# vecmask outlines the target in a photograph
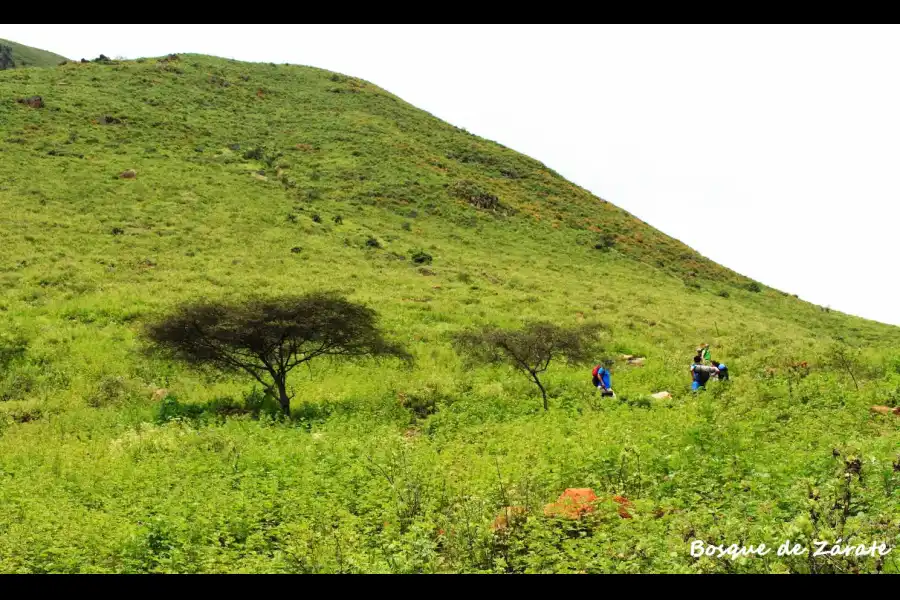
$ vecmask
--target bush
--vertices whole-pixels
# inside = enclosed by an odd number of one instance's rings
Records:
[[[429,254],[420,249],[418,250],[410,250],[411,258],[412,262],[416,264],[431,264],[434,258]]]
[[[400,405],[404,408],[410,411],[412,420],[423,419],[438,412],[440,404],[447,405],[453,403],[453,397],[440,391],[434,384],[427,384],[420,388],[409,392],[398,392],[397,396]]]
[[[614,235],[609,233],[606,233],[601,236],[600,240],[594,245],[595,249],[603,251],[607,251],[613,248],[616,243],[616,239]]]
[[[411,224],[408,222],[404,222],[401,227],[404,231],[411,231]]]
[[[723,298],[728,298],[730,297],[730,293],[726,290],[721,290],[716,294],[719,296]]]
[[[752,282],[747,285],[747,289],[751,292],[758,293],[762,291],[762,290],[761,286],[757,283],[756,282]]]
[[[24,358],[28,345],[27,341],[22,337],[5,334],[0,336],[0,371],[5,373],[14,362]]]
[[[87,399],[88,405],[95,408],[118,404],[128,398],[133,391],[132,387],[124,377],[117,376],[115,377],[104,377],[95,390]]]
[[[375,248],[381,248],[381,244],[375,237],[371,236],[369,236],[364,244],[368,247]]]
[[[451,188],[451,193],[457,197],[465,200],[470,204],[478,208],[488,210],[495,210],[501,207],[498,197],[484,190],[471,181],[466,180],[462,180],[455,183]]]
[[[257,147],[247,151],[243,153],[243,158],[247,160],[262,160],[266,151],[261,147]]]

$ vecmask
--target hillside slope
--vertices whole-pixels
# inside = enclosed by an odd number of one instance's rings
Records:
[[[54,67],[67,60],[65,57],[46,51],[16,43],[8,40],[0,39],[0,70],[29,67]]]
[[[125,62],[85,63],[0,73],[0,499],[0,571],[47,572],[247,571],[286,572],[585,571],[659,572],[853,570],[898,570],[896,561],[819,564],[790,558],[728,562],[690,557],[690,539],[779,543],[786,537],[900,541],[899,419],[869,414],[869,404],[900,404],[900,329],[829,311],[751,282],[571,183],[536,161],[442,122],[366,81],[317,69],[184,55]],[[147,319],[197,297],[240,298],[251,292],[297,293],[330,288],[378,309],[384,327],[417,357],[412,372],[380,364],[320,365],[293,375],[295,421],[283,424],[253,418],[252,382],[239,378],[209,379],[140,354],[138,333]],[[552,409],[544,414],[530,382],[502,369],[467,370],[452,350],[447,335],[475,323],[513,326],[538,317],[567,325],[592,320],[608,326],[607,353],[645,356],[644,367],[615,366],[614,385],[621,398],[599,402],[583,371],[553,364],[547,375]],[[601,495],[623,494],[635,502],[634,520],[601,509],[587,522],[563,524],[541,518],[541,507],[569,487],[592,487]],[[733,382],[691,395],[686,365],[702,340],[731,368]],[[525,506],[527,524],[496,534],[490,525],[502,506]],[[853,504],[835,513],[833,498],[844,498],[845,473],[851,474]],[[421,248],[434,258],[427,267],[409,260]],[[31,95],[43,96],[43,109],[16,102]],[[672,391],[671,400],[650,400],[650,392]],[[840,351],[856,378],[841,370]]]

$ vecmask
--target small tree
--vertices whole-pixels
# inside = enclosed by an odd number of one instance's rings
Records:
[[[866,366],[858,349],[852,348],[839,341],[832,344],[828,351],[826,359],[829,366],[838,370],[843,371],[850,376],[858,392],[859,386],[856,374],[865,374]]]
[[[389,356],[411,361],[411,356],[399,346],[386,341],[376,326],[376,312],[362,305],[356,304],[330,293],[314,293],[303,296],[256,300],[235,304],[198,303],[187,305],[148,327],[146,334],[154,349],[196,367],[209,367],[224,371],[245,371],[278,397],[283,413],[289,416],[291,395],[287,394],[287,377],[291,370],[318,357],[370,357]]]
[[[569,364],[584,364],[590,361],[595,350],[601,328],[599,325],[584,325],[566,328],[547,322],[532,322],[524,326],[521,330],[511,331],[490,327],[462,332],[456,335],[454,341],[458,351],[466,355],[473,361],[485,364],[506,364],[528,374],[541,391],[544,409],[549,410],[547,392],[539,378],[539,374],[545,372],[553,358],[565,358]]]

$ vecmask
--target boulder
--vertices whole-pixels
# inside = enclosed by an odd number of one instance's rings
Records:
[[[561,495],[556,502],[547,504],[544,509],[545,516],[557,516],[570,519],[580,519],[583,515],[595,511],[593,503],[599,499],[591,488],[568,488]]]
[[[668,399],[672,398],[672,396],[670,392],[666,391],[663,391],[652,394],[651,395],[652,398],[660,400],[664,399]]]
[[[164,388],[160,388],[155,390],[152,395],[152,399],[155,401],[162,401],[168,394],[168,390]]]
[[[125,179],[135,179],[137,174],[135,170],[131,169],[124,171],[119,175],[120,178]]]
[[[887,406],[881,405],[871,406],[870,411],[875,414],[887,415],[892,414],[900,416],[900,406],[893,408]]]
[[[547,504],[544,509],[545,516],[552,517],[559,517],[576,520],[588,513],[594,512],[596,502],[601,501],[591,488],[569,488],[553,503]],[[633,518],[627,509],[634,506],[626,497],[616,495],[610,499],[618,505],[619,517],[629,519]]]
[[[627,364],[634,366],[643,366],[645,361],[645,357],[632,357],[627,360]]]
[[[18,102],[26,105],[32,108],[43,108],[44,104],[43,100],[41,96],[29,96],[31,97],[23,98],[19,99]]]

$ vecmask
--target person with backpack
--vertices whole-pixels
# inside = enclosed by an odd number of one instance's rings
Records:
[[[595,387],[601,391],[601,396],[606,397],[615,397],[611,387],[611,374],[608,363],[605,365],[596,365],[592,371],[592,382]]]
[[[717,375],[719,371],[716,367],[702,364],[703,359],[701,355],[694,356],[694,363],[690,366],[690,371],[692,375],[692,390],[696,391],[700,389],[704,389],[707,382],[712,375]]]
[[[724,364],[713,360],[711,362],[712,366],[718,369],[718,380],[723,381],[729,380],[729,374],[727,366]]]

